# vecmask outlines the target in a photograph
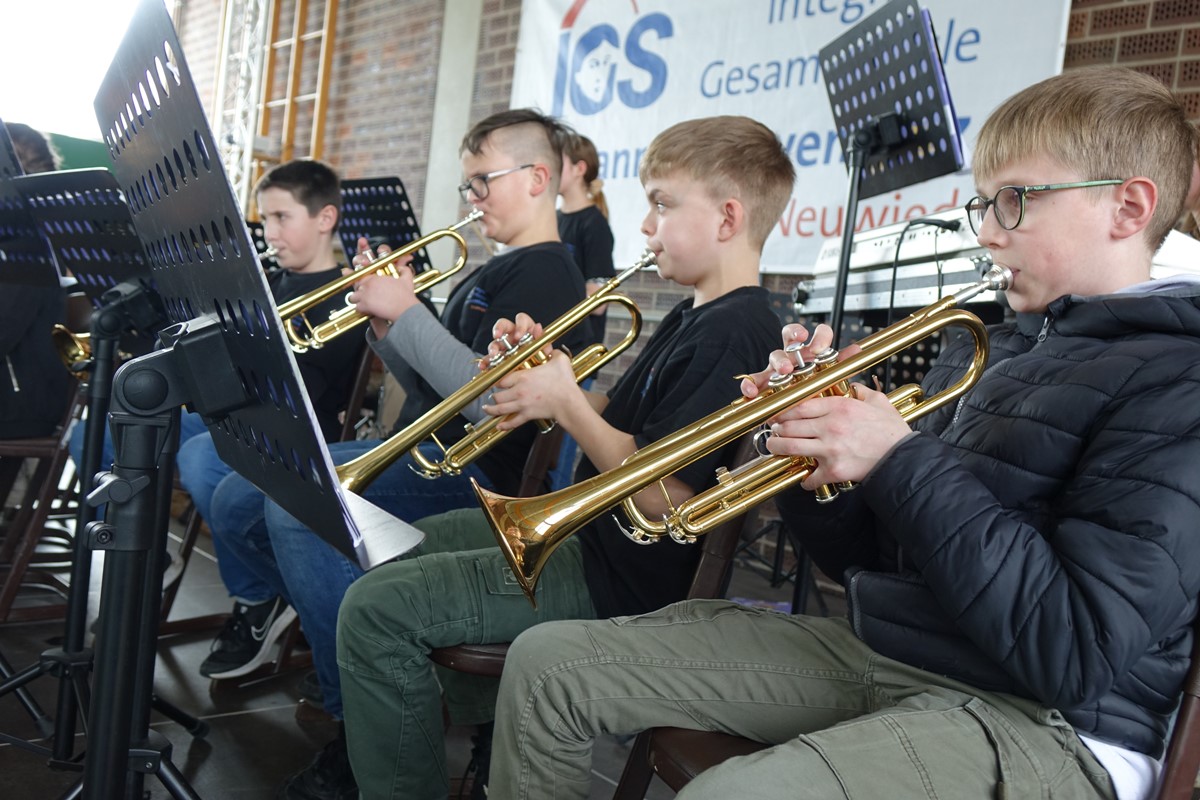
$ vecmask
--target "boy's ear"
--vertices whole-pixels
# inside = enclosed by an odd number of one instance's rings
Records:
[[[1119,203],[1114,214],[1112,228],[1115,238],[1123,239],[1139,234],[1149,226],[1157,206],[1158,194],[1157,186],[1151,179],[1144,177],[1136,177],[1128,180],[1117,188],[1117,199]]]
[[[331,204],[327,204],[318,211],[315,217],[318,227],[319,232],[323,234],[332,232],[338,221],[338,210]]]
[[[745,207],[738,199],[730,197],[724,200],[719,209],[721,217],[718,233],[718,241],[727,241],[735,237],[745,229],[746,223],[746,214]]]
[[[537,163],[530,169],[531,175],[531,195],[538,196],[550,189],[552,179],[552,175],[550,169],[545,164]]]

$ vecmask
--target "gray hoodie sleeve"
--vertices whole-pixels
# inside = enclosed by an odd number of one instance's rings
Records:
[[[457,390],[478,373],[476,360],[479,356],[451,334],[425,306],[418,304],[397,318],[383,339],[377,339],[370,329],[367,334],[367,341],[389,370],[398,362],[407,364],[419,374],[444,398]],[[489,416],[481,409],[489,394],[486,394],[460,411],[467,419],[479,421]]]

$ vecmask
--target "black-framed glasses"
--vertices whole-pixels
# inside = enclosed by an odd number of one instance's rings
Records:
[[[477,200],[485,200],[489,193],[489,181],[521,170],[534,167],[534,163],[530,163],[506,169],[499,170],[484,174],[473,176],[457,188],[465,202],[470,202],[468,192],[474,194]]]
[[[987,210],[991,207],[997,223],[1005,230],[1012,230],[1019,226],[1025,213],[1025,201],[1027,193],[1116,185],[1122,184],[1125,180],[1115,179],[1085,181],[1040,185],[1002,186],[991,199],[981,196],[974,196],[965,206],[970,227],[975,234],[979,236]]]

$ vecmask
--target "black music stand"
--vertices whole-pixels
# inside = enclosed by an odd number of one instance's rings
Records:
[[[12,181],[40,233],[46,238],[59,266],[71,272],[94,305],[91,326],[91,359],[75,368],[88,374],[86,389],[88,408],[81,464],[77,465],[81,496],[90,495],[100,464],[118,341],[127,333],[150,342],[167,322],[161,301],[150,285],[148,263],[133,226],[130,212],[112,174],[103,168],[25,175]],[[88,592],[91,569],[91,551],[83,531],[95,517],[93,506],[81,502],[77,513],[66,617],[62,645],[42,653],[38,663],[16,675],[9,673],[0,689],[0,697],[48,673],[60,679],[57,709],[48,764],[55,768],[80,768],[72,755],[78,709],[89,706],[88,679],[94,654],[85,647]],[[208,726],[155,697],[155,707],[199,737],[205,734]],[[166,515],[159,522],[159,530],[167,529]]]
[[[342,211],[338,232],[349,264],[353,264],[359,237],[366,238],[374,251],[378,242],[387,242],[394,250],[421,237],[415,214],[403,184],[397,176],[372,178],[348,179],[341,181]],[[414,253],[410,267],[416,274],[430,268],[430,260],[424,247]]]
[[[870,197],[960,170],[964,162],[958,127],[929,13],[914,0],[892,0],[818,52],[849,178],[840,256],[831,316],[835,347],[840,337],[859,197]]]
[[[141,795],[144,775],[153,773],[177,797],[196,796],[170,761],[170,745],[149,730],[149,702],[157,624],[158,569],[166,544],[154,529],[155,507],[166,501],[180,405],[187,403],[207,421],[220,457],[323,538],[366,569],[402,554],[419,543],[423,535],[360,498],[343,493],[297,372],[295,361],[222,165],[174,29],[161,0],[142,0],[97,95],[95,106],[117,179],[129,200],[136,229],[170,318],[177,324],[163,334],[163,349],[125,364],[115,376],[111,417],[117,456],[113,472],[102,478],[90,501],[108,503],[107,521],[88,526],[92,546],[106,550],[91,720],[92,728],[106,732],[102,740],[89,744],[82,783],[70,793],[98,799]]]

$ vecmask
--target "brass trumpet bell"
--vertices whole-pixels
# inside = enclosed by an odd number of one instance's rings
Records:
[[[61,324],[55,324],[51,331],[52,340],[61,360],[68,370],[74,373],[82,373],[88,369],[92,360],[90,338],[90,333],[76,334]]]

